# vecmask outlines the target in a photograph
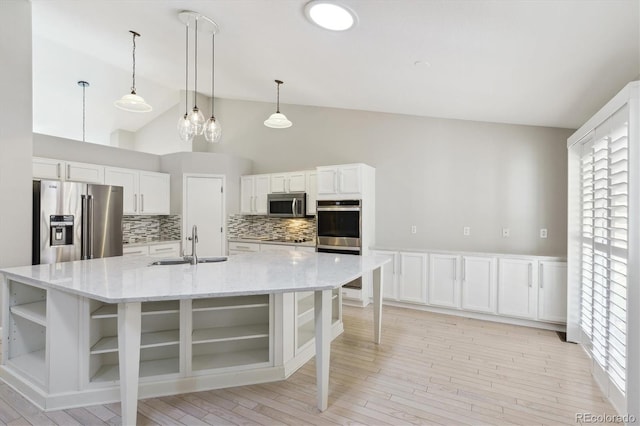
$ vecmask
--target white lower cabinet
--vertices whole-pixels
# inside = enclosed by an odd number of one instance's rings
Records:
[[[567,314],[567,265],[565,262],[545,261],[539,261],[538,296],[538,320],[554,322],[565,322]]]
[[[497,288],[496,273],[496,259],[492,257],[462,256],[461,287],[461,309],[486,313],[496,313]]]
[[[260,243],[228,242],[228,252],[229,256],[239,254],[245,253],[256,252],[260,251]]]
[[[428,300],[430,305],[453,308],[459,308],[460,306],[459,269],[460,257],[456,255],[440,254],[430,254],[430,261],[428,287]]]
[[[407,302],[427,304],[427,254],[423,253],[401,252],[399,256],[398,293],[398,300]]]
[[[536,319],[537,315],[537,260],[527,259],[500,258],[498,266],[498,314],[529,319]]]
[[[132,256],[149,255],[154,257],[169,258],[180,257],[181,246],[179,241],[170,241],[170,242],[150,244],[136,244],[132,246],[123,246],[123,256]]]
[[[369,254],[387,256],[391,257],[391,261],[382,267],[383,297],[383,299],[393,301],[398,300],[397,282],[397,265],[398,253],[393,251],[377,250],[371,250]]]

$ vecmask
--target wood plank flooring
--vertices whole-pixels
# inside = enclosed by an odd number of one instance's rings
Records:
[[[576,413],[616,414],[591,377],[588,358],[577,345],[562,342],[555,332],[385,306],[383,310],[382,345],[373,344],[372,308],[344,307],[345,332],[332,344],[329,407],[324,413],[317,412],[315,396],[315,367],[313,359],[286,381],[142,400],[138,404],[138,425],[310,425],[353,424],[376,425],[510,425],[576,425]],[[120,404],[111,404],[47,412],[42,412],[2,382],[0,388],[0,425],[101,425],[120,424]]]

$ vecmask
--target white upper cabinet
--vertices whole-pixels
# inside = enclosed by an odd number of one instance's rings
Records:
[[[316,215],[317,197],[317,173],[314,169],[314,171],[306,171],[306,195],[307,193],[306,207],[307,215]]]
[[[537,260],[522,259],[500,258],[498,268],[499,268],[498,277],[498,313],[503,315],[531,319],[536,319],[537,315]]]
[[[271,175],[267,174],[260,175],[253,175],[241,176],[240,193],[241,191],[241,201],[240,212],[243,214],[258,214],[265,215],[267,212],[267,194],[269,193],[271,186]]]
[[[567,265],[565,262],[543,261],[539,261],[538,300],[538,319],[542,321],[565,323],[567,319]]]
[[[32,168],[33,178],[38,179],[44,179],[91,183],[104,184],[104,166],[89,163],[73,162],[53,159],[34,157],[32,161]]]
[[[441,254],[432,254],[430,257],[430,272],[428,286],[428,299],[430,305],[454,308],[460,308],[459,270],[459,256],[455,255]]]
[[[306,174],[305,170],[300,172],[295,172],[272,174],[270,177],[270,193],[280,193],[301,192],[305,192],[307,187],[306,180]]]
[[[496,259],[491,257],[462,256],[461,291],[461,307],[465,310],[487,313],[496,313],[497,288],[496,273]]]
[[[375,172],[373,168],[364,164],[346,164],[348,165],[325,166],[317,167],[317,189],[318,199],[360,199],[367,198],[364,194],[371,191],[374,188]]]
[[[119,168],[105,167],[105,184],[123,186],[123,213],[130,215],[168,215],[170,212],[170,175],[165,173],[160,173]]]

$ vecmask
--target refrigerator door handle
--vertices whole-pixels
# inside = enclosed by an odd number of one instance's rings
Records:
[[[88,241],[88,251],[89,259],[93,259],[94,257],[93,247],[94,235],[93,217],[94,213],[94,199],[92,195],[88,195],[88,213],[87,217],[88,221],[89,236]]]
[[[88,246],[88,201],[86,195],[82,194],[81,197],[81,252],[81,260],[87,260]]]

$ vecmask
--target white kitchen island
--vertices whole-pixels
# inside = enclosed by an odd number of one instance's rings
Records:
[[[118,257],[3,269],[3,332],[1,378],[44,410],[121,401],[123,424],[135,424],[138,398],[181,393],[285,379],[316,354],[318,409],[325,410],[328,403],[330,341],[342,332],[340,286],[362,275],[372,273],[374,286],[374,340],[379,344],[381,327],[381,266],[390,259],[382,256],[356,256],[291,251],[245,254],[231,257],[225,262],[193,265],[148,266],[154,259],[146,257]]]

